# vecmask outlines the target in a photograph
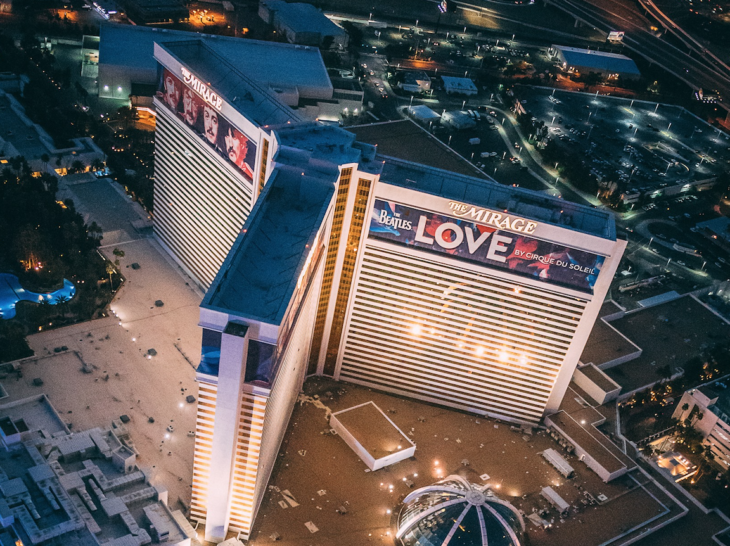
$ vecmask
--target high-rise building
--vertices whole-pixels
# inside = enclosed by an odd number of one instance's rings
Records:
[[[187,195],[160,210],[160,239],[196,267],[201,279],[212,279],[201,307],[203,354],[197,373],[199,388],[191,516],[206,523],[206,540],[222,541],[229,529],[249,535],[304,377],[317,374],[516,423],[536,423],[559,406],[627,243],[617,238],[612,214],[527,190],[378,155],[376,147],[356,142],[354,135],[336,127],[296,121],[291,109],[273,110],[277,99],[254,84],[198,42],[157,46],[156,56],[162,65],[158,106],[162,144],[160,195]],[[206,145],[208,125],[196,134],[186,114],[185,93],[190,89],[202,115],[218,112],[218,132],[229,139]],[[259,150],[250,165],[238,163],[228,144],[240,137]],[[166,96],[177,88],[167,80],[181,74],[182,106],[170,112]]]

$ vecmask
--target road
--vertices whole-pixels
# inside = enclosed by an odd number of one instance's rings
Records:
[[[622,3],[612,2],[606,7],[596,5],[592,3],[573,0],[547,0],[553,5],[566,12],[603,31],[622,30],[626,33],[623,42],[627,48],[658,65],[693,88],[716,89],[724,96],[730,96],[730,71],[697,48],[688,46],[688,52],[673,45],[664,39],[656,36],[649,29],[649,22],[640,14],[629,9]]]

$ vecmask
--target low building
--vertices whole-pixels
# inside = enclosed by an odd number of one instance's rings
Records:
[[[621,386],[613,380],[593,363],[590,363],[576,369],[573,376],[573,381],[599,404],[601,405],[618,398],[621,391]]]
[[[259,4],[259,15],[264,22],[274,26],[277,32],[286,37],[287,41],[294,44],[309,45],[326,49],[333,46],[343,49],[348,45],[348,33],[329,19],[313,5],[302,3],[288,3],[282,0],[261,0]]]
[[[641,77],[641,73],[633,60],[626,56],[618,54],[557,45],[552,45],[548,52],[550,56],[559,62],[563,71],[577,75],[586,75],[590,73],[596,73],[608,79],[637,79]]]
[[[463,130],[472,128],[476,126],[475,120],[465,111],[446,111],[441,117],[441,125],[445,125],[457,130]]]
[[[425,105],[417,105],[415,106],[408,107],[407,112],[413,119],[422,123],[428,123],[440,120],[441,116]]]
[[[431,78],[423,71],[406,71],[402,73],[402,78],[399,82],[398,87],[406,92],[415,93],[428,92],[431,88]]]
[[[442,76],[442,80],[444,84],[444,88],[447,94],[457,94],[467,96],[472,96],[478,94],[478,89],[471,79],[466,78]]]
[[[726,248],[730,249],[730,218],[724,216],[720,216],[711,220],[704,221],[697,224],[696,227],[700,232],[704,234],[714,242]]]
[[[573,382],[567,392],[557,413],[547,416],[544,422],[550,434],[567,449],[574,451],[577,456],[606,483],[619,477],[636,468],[636,463],[619,449],[615,444],[597,428],[606,421],[606,417],[590,404],[588,400]]]
[[[87,171],[97,162],[106,162],[106,156],[90,137],[83,137],[72,139],[69,146],[60,149],[47,132],[29,119],[22,105],[11,95],[0,90],[0,126],[4,130],[0,136],[0,168],[6,165],[15,157],[21,156],[25,158],[33,172],[57,174],[63,176],[71,170]]]
[[[44,394],[16,401],[0,407],[0,417],[5,432],[10,427],[20,435],[20,441],[8,443],[3,436],[4,449],[0,451],[0,521],[7,535],[17,538],[15,544],[35,545],[48,544],[73,544],[77,546],[95,546],[101,543],[111,546],[140,546],[153,543],[169,546],[191,546],[195,533],[180,511],[171,512],[167,505],[167,491],[164,487],[151,485],[149,479],[136,465],[136,455],[127,430],[121,421],[115,420],[109,429],[98,428],[71,433]]]
[[[729,380],[725,378],[685,392],[677,406],[672,417],[684,422],[688,419],[692,426],[702,433],[705,444],[710,446],[716,462],[726,469],[730,468],[730,390],[728,386]]]
[[[348,84],[331,82],[318,48],[219,36],[209,36],[196,33],[148,27],[107,23],[101,25],[100,34],[98,77],[98,93],[101,98],[125,99],[135,96],[135,105],[148,107],[152,106],[152,97],[158,89],[161,79],[153,54],[155,42],[169,44],[194,40],[210,51],[209,60],[217,62],[224,58],[236,60],[235,69],[245,75],[257,89],[257,93],[263,93],[275,96],[277,100],[309,119],[331,116],[333,111],[340,113],[346,108],[352,109],[353,103],[362,104],[362,89],[355,83]],[[232,99],[243,102],[246,97],[233,95]]]

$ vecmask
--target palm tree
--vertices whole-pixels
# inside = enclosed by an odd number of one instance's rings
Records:
[[[110,287],[113,292],[113,281],[112,276],[113,274],[116,270],[114,266],[111,262],[107,262],[106,265],[106,271],[109,275],[110,279]]]
[[[87,229],[88,234],[94,239],[98,241],[103,238],[103,231],[101,227],[94,221],[92,221],[91,225],[88,226]]]
[[[61,311],[62,315],[62,317],[66,317],[65,316],[66,309],[69,298],[66,296],[60,295],[55,298],[56,302],[56,303]]]

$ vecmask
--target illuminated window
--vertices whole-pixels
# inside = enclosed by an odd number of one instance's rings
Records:
[[[333,217],[322,286],[313,335],[313,339],[308,370],[308,374],[315,373],[319,357],[319,352],[323,336],[327,309],[331,290],[342,227],[352,171],[352,168],[345,168],[341,173]]]

